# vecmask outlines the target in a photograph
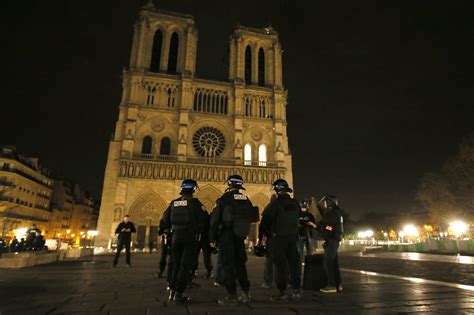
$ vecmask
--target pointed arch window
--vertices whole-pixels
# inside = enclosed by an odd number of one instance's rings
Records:
[[[251,75],[252,71],[252,58],[251,47],[249,46],[247,46],[245,52],[245,83],[249,85],[252,83]]]
[[[178,35],[175,31],[171,36],[170,43],[170,47],[168,61],[168,73],[172,74],[176,74],[177,70],[178,54],[179,43],[179,39]]]
[[[267,164],[267,150],[265,145],[263,144],[262,143],[259,147],[258,151],[259,157],[258,155],[259,166],[266,166]]]
[[[161,30],[157,30],[154,35],[153,41],[152,54],[150,69],[151,72],[159,72],[160,66],[161,57],[162,45],[163,36]]]
[[[144,154],[152,154],[152,143],[153,141],[151,136],[146,136],[143,138],[142,147],[141,153]]]
[[[170,88],[169,87],[167,91],[167,96],[168,100],[167,102],[168,108],[174,108],[175,106],[175,92]]]
[[[265,86],[265,54],[263,48],[260,48],[258,54],[258,85],[261,86]]]
[[[252,161],[252,149],[250,144],[246,144],[244,147],[244,165],[251,165]]]
[[[246,98],[245,103],[245,116],[250,117],[252,116],[252,103],[250,99],[251,98]]]
[[[170,155],[171,153],[171,142],[170,138],[166,137],[163,137],[160,144],[160,155]]]

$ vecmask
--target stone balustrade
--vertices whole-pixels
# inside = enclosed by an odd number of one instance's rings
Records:
[[[125,178],[171,180],[180,180],[184,178],[192,178],[200,181],[223,182],[232,174],[240,174],[247,183],[258,184],[270,184],[278,178],[284,178],[286,170],[277,163],[273,162],[265,162],[265,165],[260,164],[254,165],[242,165],[240,160],[227,160],[196,158],[177,157],[175,161],[171,162],[154,159],[123,158],[119,159],[119,172],[118,177]]]

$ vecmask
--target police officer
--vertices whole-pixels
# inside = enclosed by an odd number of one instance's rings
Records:
[[[118,240],[117,249],[113,264],[113,267],[116,267],[121,252],[124,246],[125,247],[126,253],[126,261],[127,267],[131,267],[131,256],[130,252],[131,234],[136,232],[134,224],[129,220],[129,216],[125,215],[122,222],[118,225],[115,231],[115,234],[118,234]]]
[[[301,210],[299,213],[298,238],[297,245],[301,263],[305,262],[304,261],[304,249],[306,248],[307,255],[312,255],[314,250],[313,242],[312,241],[313,235],[313,231],[316,227],[315,220],[314,216],[308,211],[309,205],[307,200],[303,200],[300,204]]]
[[[293,191],[284,179],[279,179],[274,182],[272,186],[277,196],[263,211],[260,227],[264,234],[269,235],[266,244],[275,265],[275,270],[276,284],[279,292],[271,297],[271,301],[286,301],[288,297],[286,292],[288,279],[290,273],[291,284],[293,291],[292,297],[295,301],[300,299],[300,281],[301,269],[299,265],[299,257],[296,244],[298,229],[298,215],[300,211],[300,204],[288,194]],[[260,238],[259,243],[263,242]]]
[[[172,250],[173,272],[171,277],[169,301],[175,303],[180,304],[189,302],[189,297],[183,295],[185,289],[188,281],[195,258],[195,253],[197,236],[200,232],[201,220],[200,216],[202,204],[199,200],[192,197],[197,188],[197,182],[191,179],[187,179],[182,182],[181,186],[180,197],[172,201],[166,210],[161,221],[161,230],[169,229],[172,233]]]
[[[227,291],[227,296],[223,299],[219,300],[217,304],[224,305],[235,305],[240,301],[246,303],[250,301],[249,290],[250,284],[248,279],[246,265],[247,258],[244,241],[248,235],[252,221],[250,214],[254,209],[250,201],[247,196],[239,192],[246,189],[243,186],[244,182],[241,176],[237,175],[233,175],[228,178],[227,183],[228,187],[222,197],[217,200],[216,205],[211,215],[210,232],[210,242],[219,249],[219,259],[222,266],[224,278],[224,285]],[[239,300],[237,297],[237,287],[236,280],[239,284],[242,291]]]
[[[202,250],[203,260],[204,266],[207,272],[205,278],[208,279],[211,277],[213,267],[212,266],[211,253],[212,255],[212,249],[210,245],[209,234],[210,220],[210,216],[206,209],[202,206],[202,211],[203,225],[202,232],[198,241],[196,251],[196,259],[195,264],[193,268],[193,274],[196,275],[199,263],[199,256]]]
[[[338,263],[338,250],[343,232],[343,219],[341,211],[339,207],[337,198],[331,194],[323,197],[318,204],[318,209],[322,217],[321,221],[317,224],[318,231],[324,240],[324,252],[323,265],[328,281],[327,287],[321,289],[320,291],[326,293],[334,293],[343,289],[340,285],[340,273]]]
[[[275,276],[274,275],[274,265],[272,256],[269,250],[265,250],[265,258],[264,273],[263,278],[264,280],[260,287],[266,289],[272,288],[271,287],[274,281]],[[270,231],[265,230],[260,224],[259,229],[259,234],[258,239],[260,240],[267,239],[271,238]],[[278,196],[276,194],[272,194],[271,199],[271,201],[275,200]]]

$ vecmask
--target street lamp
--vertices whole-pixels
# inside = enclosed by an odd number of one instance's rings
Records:
[[[468,225],[462,221],[458,220],[450,223],[449,226],[450,229],[456,237],[459,237],[466,233],[468,230]]]
[[[407,236],[412,237],[418,237],[419,235],[419,233],[417,229],[414,225],[406,225],[403,230]]]

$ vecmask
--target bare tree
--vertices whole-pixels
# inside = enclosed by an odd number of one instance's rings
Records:
[[[465,210],[468,214],[473,215],[474,213],[474,132],[464,139],[464,140],[460,145],[456,156],[449,160],[443,168],[443,172],[449,182],[451,191],[455,197],[457,206]]]
[[[443,225],[453,219],[460,218],[472,219],[474,216],[474,132],[463,140],[456,155],[447,161],[443,168],[437,173],[428,173],[421,179],[416,196],[416,198],[429,213],[434,224]]]

